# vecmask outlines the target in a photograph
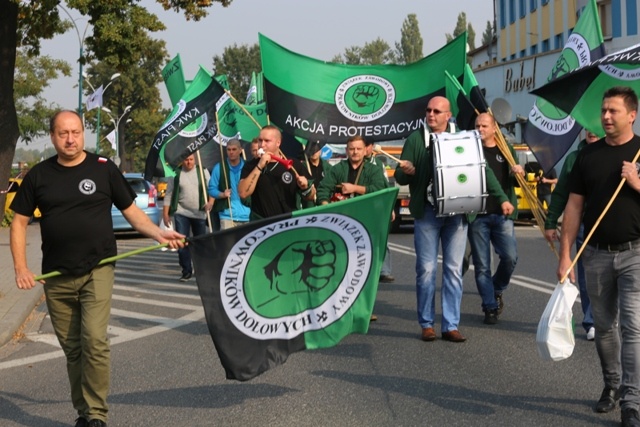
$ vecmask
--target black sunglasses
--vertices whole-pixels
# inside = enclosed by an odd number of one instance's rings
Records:
[[[436,109],[427,108],[426,111],[427,115],[428,114],[432,112],[436,115],[437,115],[448,112],[449,111],[443,111]]]

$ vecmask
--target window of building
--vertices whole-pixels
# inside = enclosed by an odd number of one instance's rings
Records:
[[[509,0],[509,23],[513,24],[514,23],[516,18],[515,19],[516,13],[515,0]]]
[[[537,0],[530,0],[530,12],[534,12],[537,8]]]
[[[526,0],[520,0],[519,2],[520,18],[522,18],[526,17]]]
[[[541,0],[541,3],[543,6],[548,4],[549,2],[549,0]]]
[[[531,55],[536,55],[538,52],[538,45],[536,44],[532,45],[531,44],[530,49]]]
[[[542,52],[546,52],[550,50],[550,40],[548,39],[546,39],[542,41],[541,53]]]
[[[500,17],[499,15],[500,23],[500,28],[503,29],[506,27],[506,5],[505,0],[500,0],[499,9],[500,7]]]
[[[554,37],[554,49],[560,49],[564,47],[564,34],[562,33],[558,34]]]
[[[516,58],[516,54],[512,54],[511,56],[510,54],[510,60],[515,60]]]
[[[519,57],[522,58],[527,56],[526,53],[526,49],[522,49],[520,52]]]
[[[611,0],[602,0],[598,2],[598,12],[600,17],[602,34],[605,39],[612,37],[612,9]]]

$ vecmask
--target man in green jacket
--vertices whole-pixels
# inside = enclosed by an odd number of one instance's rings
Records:
[[[442,241],[443,253],[442,314],[442,338],[452,342],[463,342],[467,339],[459,332],[460,308],[463,290],[462,267],[467,239],[467,217],[463,214],[437,217],[433,204],[427,200],[427,187],[434,177],[430,142],[423,129],[419,129],[411,134],[404,144],[401,156],[401,162],[395,172],[396,181],[401,185],[410,185],[411,199],[409,207],[414,220],[414,240],[416,256],[418,322],[422,328],[422,341],[434,341],[437,337],[434,329],[436,276],[438,261],[439,242]],[[426,109],[426,123],[432,133],[439,134],[446,130],[451,113],[449,101],[445,97],[437,96],[430,99]],[[510,215],[514,209],[491,170],[486,168],[486,180],[489,194],[496,196],[505,215]]]
[[[517,262],[517,250],[513,220],[517,218],[517,208],[509,216],[505,216],[500,205],[495,197],[489,196],[486,202],[486,213],[469,217],[469,238],[473,259],[475,278],[478,291],[482,299],[482,308],[485,314],[484,323],[490,325],[496,324],[503,307],[502,293],[507,289]],[[517,206],[517,200],[514,188],[516,181],[514,174],[524,175],[524,169],[518,163],[511,168],[497,145],[496,134],[499,130],[493,117],[487,113],[482,113],[476,119],[476,128],[481,136],[484,156],[488,166],[496,176],[503,190],[507,195],[512,205]],[[492,276],[491,267],[491,245],[499,256],[499,262],[496,272]],[[517,159],[514,148],[508,145],[513,158]]]
[[[549,206],[544,226],[545,230],[545,237],[550,243],[560,240],[557,231],[558,220],[562,214],[566,205],[569,196],[568,179],[579,152],[584,147],[588,144],[594,143],[600,139],[596,134],[587,131],[585,139],[580,142],[576,150],[568,154],[563,165],[558,181],[551,195],[551,202]],[[595,339],[595,331],[590,301],[586,288],[586,281],[584,267],[582,262],[582,258],[579,258],[577,264],[578,281],[583,317],[582,325],[587,335],[587,340],[592,341]],[[584,226],[581,224],[576,240],[576,251],[582,246],[584,239]]]
[[[338,192],[338,197],[348,198],[370,193],[386,188],[387,184],[381,168],[374,164],[365,160],[365,142],[362,136],[356,136],[349,139],[347,143],[347,159],[335,164],[324,177],[317,190],[317,205],[326,204],[330,202],[333,194]]]

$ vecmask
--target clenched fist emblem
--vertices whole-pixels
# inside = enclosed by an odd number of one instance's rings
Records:
[[[298,241],[288,245],[278,253],[275,257],[264,269],[265,275],[270,282],[271,290],[275,290],[281,294],[287,294],[322,290],[329,284],[335,272],[336,254],[336,247],[334,242],[330,240],[311,240],[309,241]]]
[[[353,92],[352,97],[353,101],[357,104],[359,108],[371,107],[373,112],[375,104],[377,100],[380,95],[380,90],[377,86],[371,85],[358,85]]]

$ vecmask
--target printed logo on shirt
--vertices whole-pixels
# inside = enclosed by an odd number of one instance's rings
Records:
[[[291,173],[288,171],[287,171],[282,174],[282,180],[285,184],[289,184],[293,181],[293,177]]]
[[[496,160],[500,163],[504,163],[505,159],[504,158],[501,154],[497,154],[496,156]]]
[[[86,195],[90,195],[96,192],[96,186],[95,182],[90,179],[85,179],[80,182],[79,187],[80,192]]]

